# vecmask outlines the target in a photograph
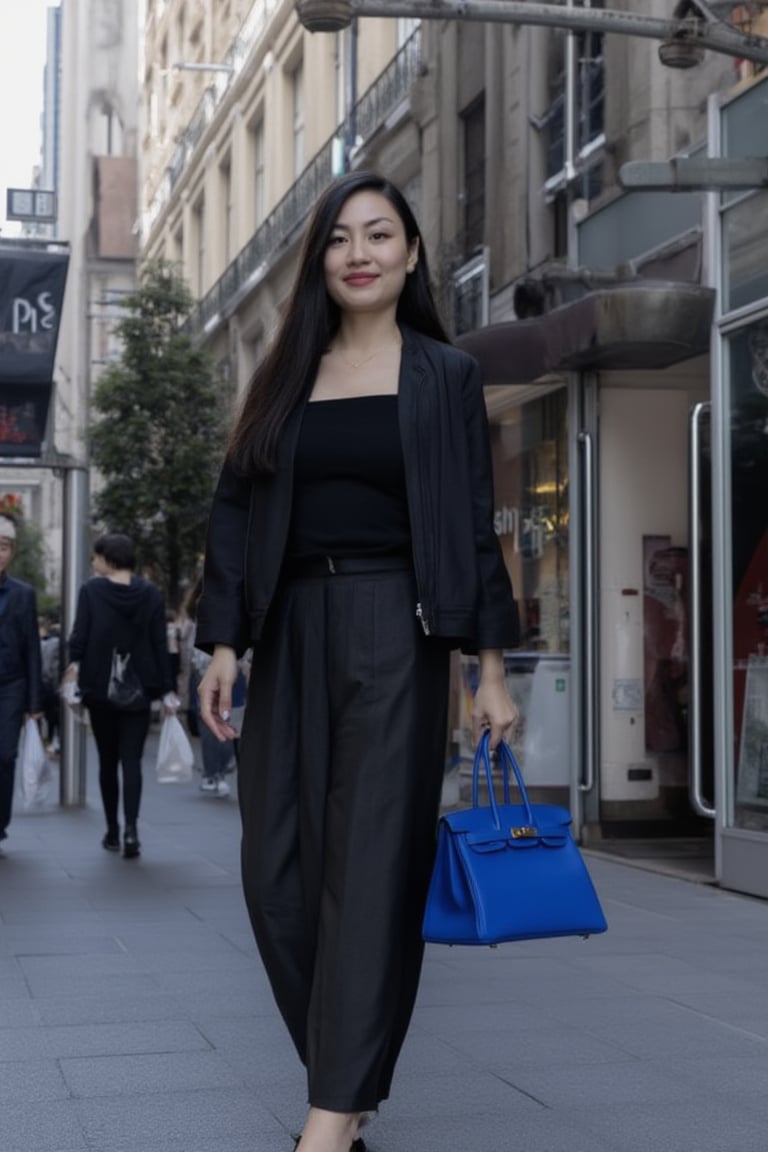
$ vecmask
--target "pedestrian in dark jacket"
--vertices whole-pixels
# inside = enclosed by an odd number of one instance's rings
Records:
[[[7,571],[15,554],[17,533],[15,519],[0,514],[0,842],[6,839],[11,817],[17,750],[23,722],[27,716],[41,717],[42,704],[41,656],[35,590],[29,585],[8,575]]]
[[[310,1109],[299,1144],[299,1152],[346,1152],[362,1146],[358,1123],[386,1097],[416,997],[423,951],[421,924],[432,864],[445,755],[450,647],[460,644],[479,652],[480,678],[474,706],[475,735],[486,725],[494,747],[517,719],[504,682],[502,650],[518,642],[517,612],[493,522],[492,473],[487,421],[478,365],[448,343],[434,306],[419,228],[402,194],[387,180],[362,171],[341,178],[322,195],[311,220],[284,321],[245,398],[211,511],[196,644],[214,655],[200,686],[201,717],[221,740],[233,738],[230,714],[239,653],[254,644],[239,771],[245,896],[258,945],[282,1015],[308,1074]]]
[[[63,680],[77,680],[83,704],[87,707],[99,757],[99,781],[107,828],[102,844],[106,850],[118,851],[120,846],[118,766],[122,768],[124,828],[123,856],[130,859],[141,854],[137,828],[142,786],[142,756],[150,722],[150,702],[162,698],[165,712],[177,710],[166,636],[166,611],[162,594],[156,586],[135,575],[135,550],[130,538],[120,533],[104,534],[93,545],[93,576],[80,589],[75,621],[69,640],[69,664]],[[110,687],[116,671],[122,669],[123,685],[136,685],[136,698],[131,703],[120,699]]]

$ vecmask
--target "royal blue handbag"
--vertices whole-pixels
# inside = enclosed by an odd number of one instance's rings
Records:
[[[574,935],[583,937],[606,931],[607,924],[587,868],[570,831],[571,815],[565,808],[530,803],[522,774],[509,745],[501,741],[497,754],[503,777],[503,804],[495,800],[488,733],[483,734],[474,759],[472,808],[445,814],[439,821],[437,851],[423,920],[423,936],[426,941],[445,944],[494,945],[501,942]],[[479,775],[484,765],[490,803],[479,805]],[[510,768],[515,777],[522,803],[510,803]]]

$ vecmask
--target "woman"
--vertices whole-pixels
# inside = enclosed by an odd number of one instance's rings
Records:
[[[137,828],[142,786],[142,756],[150,722],[150,703],[162,696],[165,714],[176,710],[179,703],[172,690],[173,686],[166,636],[166,616],[163,598],[158,588],[135,575],[135,549],[129,537],[116,533],[101,535],[94,544],[92,565],[95,575],[80,588],[75,622],[69,640],[69,664],[63,681],[78,681],[83,705],[87,706],[99,757],[99,781],[107,829],[101,843],[108,851],[120,850],[118,765],[122,767],[124,827],[122,856],[133,859],[141,854]],[[125,672],[124,683],[128,684],[135,675],[136,697],[131,703],[120,702],[111,686],[116,653]]]
[[[196,644],[214,653],[200,688],[202,718],[221,740],[231,738],[231,694],[238,653],[254,644],[239,771],[244,889],[255,936],[281,1012],[308,1074],[310,1110],[298,1145],[300,1152],[346,1152],[363,1144],[356,1135],[360,1119],[385,1099],[414,1006],[422,959],[421,921],[433,858],[446,740],[449,649],[460,644],[479,652],[480,678],[472,715],[476,735],[489,726],[494,747],[517,719],[504,683],[502,649],[519,641],[516,607],[493,525],[492,461],[478,364],[448,344],[434,305],[419,229],[404,197],[388,180],[366,172],[339,179],[320,197],[308,229],[293,290],[281,327],[245,398],[218,485],[210,521]]]
[[[230,796],[230,787],[225,777],[236,764],[238,749],[238,740],[219,741],[209,728],[198,723],[200,708],[198,686],[211,661],[211,657],[195,647],[195,637],[198,602],[202,593],[202,576],[198,576],[184,600],[181,652],[189,711],[193,714],[193,733],[200,736],[202,757],[202,778],[199,789],[205,793],[222,797]],[[240,672],[232,693],[232,723],[239,728],[244,710],[246,683],[245,658],[239,662]]]

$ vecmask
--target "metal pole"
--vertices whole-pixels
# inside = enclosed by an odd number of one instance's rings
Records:
[[[349,30],[349,60],[347,106],[347,137],[344,151],[345,171],[349,171],[351,167],[351,156],[357,145],[357,116],[358,86],[358,20],[352,20]]]
[[[88,471],[83,465],[64,469],[63,496],[63,561],[61,642],[65,645],[74,622],[78,591],[85,578],[87,569],[88,519]],[[62,728],[60,774],[60,805],[65,806],[84,806],[86,801],[85,727],[68,707],[62,708]]]

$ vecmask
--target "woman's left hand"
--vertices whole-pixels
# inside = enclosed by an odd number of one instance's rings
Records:
[[[519,712],[507,689],[504,679],[497,676],[485,677],[481,675],[479,686],[475,695],[472,713],[473,741],[476,747],[484,730],[490,730],[490,749],[496,748],[502,739],[508,740],[516,727],[519,719]]]

